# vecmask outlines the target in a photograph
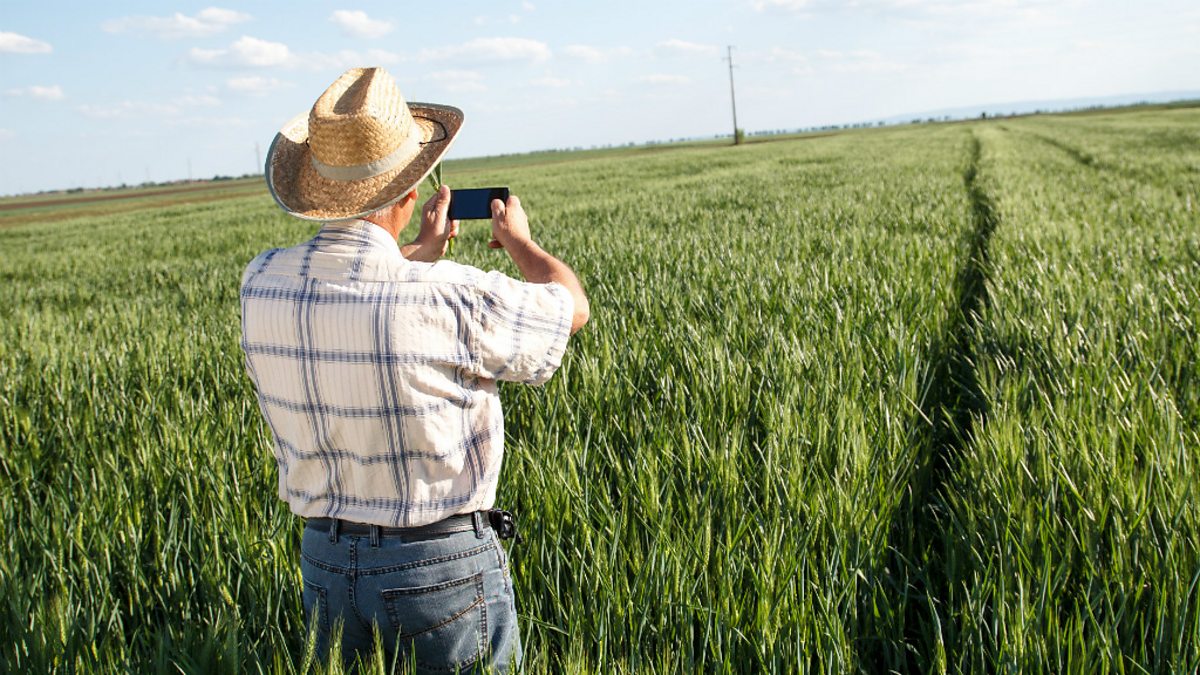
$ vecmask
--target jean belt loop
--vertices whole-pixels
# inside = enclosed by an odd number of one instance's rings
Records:
[[[472,521],[477,539],[483,539],[486,525],[485,526],[483,515],[481,511],[476,511],[472,513]]]
[[[336,518],[332,518],[330,523],[329,534],[329,539],[330,543],[338,543],[338,532],[340,520]]]
[[[370,526],[370,544],[372,548],[378,548],[380,544],[381,533],[381,529],[379,525],[373,525]]]

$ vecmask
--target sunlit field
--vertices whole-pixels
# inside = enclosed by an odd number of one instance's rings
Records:
[[[505,184],[523,199],[539,243],[574,266],[591,298],[592,321],[574,338],[558,374],[544,387],[504,386],[507,453],[498,504],[518,513],[523,541],[509,546],[529,673],[992,672],[1193,672],[1200,668],[1200,108],[1180,108],[875,129],[729,146],[702,145],[450,162],[443,177],[453,188]],[[262,189],[236,184],[217,199],[158,203],[153,196],[85,215],[38,216],[70,205],[31,207],[0,223],[0,513],[8,532],[0,542],[0,669],[9,672],[324,672],[306,653],[298,559],[301,524],[277,498],[272,445],[241,362],[237,290],[242,268],[259,251],[308,239],[316,227],[283,215]],[[456,261],[517,273],[504,254],[487,249],[488,224],[471,220],[454,250]]]

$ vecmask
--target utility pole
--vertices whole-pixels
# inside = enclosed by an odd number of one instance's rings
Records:
[[[734,66],[732,54],[732,46],[727,46],[727,56],[724,60],[728,61],[729,67],[729,71],[733,127],[734,131],[733,133],[734,145],[739,144],[741,140],[736,117],[736,104],[733,72]]]
[[[256,157],[255,166],[255,175],[259,171],[263,171],[264,169],[261,159],[261,156],[259,144],[256,140],[255,145],[255,153]]]

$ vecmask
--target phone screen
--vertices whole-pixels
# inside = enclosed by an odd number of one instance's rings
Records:
[[[450,220],[460,219],[491,219],[491,214],[490,202],[494,199],[507,201],[510,190],[506,187],[483,188],[452,190],[449,211]]]

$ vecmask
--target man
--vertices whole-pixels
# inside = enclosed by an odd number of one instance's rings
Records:
[[[248,264],[241,286],[243,349],[262,412],[272,432],[279,471],[279,494],[306,523],[302,543],[303,605],[323,655],[341,626],[341,645],[347,661],[372,650],[376,630],[389,657],[432,673],[520,667],[521,650],[507,560],[493,527],[510,530],[511,521],[492,509],[503,453],[503,424],[496,380],[541,384],[558,368],[569,337],[589,320],[588,301],[572,269],[534,244],[520,200],[492,201],[492,247],[507,251],[526,281],[440,260],[459,223],[447,220],[450,192],[445,185],[424,204],[418,236],[403,247],[397,242],[415,208],[418,186],[444,154],[463,123],[458,108],[405,102],[390,75],[380,67],[347,71],[323,93],[310,112],[285,125],[272,144],[265,169],[268,186],[279,205],[292,216],[325,222],[315,238],[296,247],[266,251]]]

